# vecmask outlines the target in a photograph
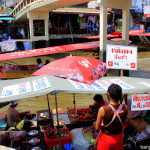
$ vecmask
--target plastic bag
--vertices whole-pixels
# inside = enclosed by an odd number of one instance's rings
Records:
[[[73,149],[76,150],[88,150],[90,145],[90,143],[84,139],[82,132],[83,128],[77,128],[70,131],[70,132],[72,136]]]

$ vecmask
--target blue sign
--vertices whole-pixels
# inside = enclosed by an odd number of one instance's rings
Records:
[[[131,9],[135,10],[135,12],[139,13],[143,13],[143,10],[145,6],[150,6],[150,0],[132,0],[132,5]]]

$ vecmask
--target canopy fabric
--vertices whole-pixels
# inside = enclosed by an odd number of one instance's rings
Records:
[[[43,48],[30,50],[24,51],[14,52],[2,54],[0,54],[0,60],[7,60],[19,58],[29,57],[36,56],[51,54],[64,52],[76,50],[81,49],[86,49],[99,47],[99,41],[93,41],[95,42],[91,42],[79,43],[66,45],[56,46]]]
[[[19,99],[21,99],[39,96],[48,94],[59,93],[77,93],[98,94],[106,94],[108,86],[112,83],[116,83],[122,86],[123,88],[123,93],[128,94],[141,93],[145,93],[150,92],[150,79],[141,78],[125,77],[103,77],[100,79],[95,81],[93,85],[89,85],[74,81],[60,78],[58,77],[47,75],[41,75],[43,76],[38,76],[19,79],[7,80],[1,80],[0,93],[0,103],[4,103],[12,101]]]
[[[16,20],[14,18],[10,17],[0,17],[0,20]]]
[[[87,36],[82,38],[92,39],[95,39],[100,38],[100,35],[97,35],[93,36]],[[119,35],[117,35],[107,34],[108,39],[109,38],[114,37],[119,37]]]
[[[150,36],[150,33],[138,33],[140,34],[136,33],[133,33],[129,35],[132,36]]]
[[[144,34],[150,35],[148,34],[150,33],[142,33],[146,31],[144,30],[130,30],[129,32],[129,36],[136,36]],[[111,35],[115,35],[122,36],[122,32],[113,32],[115,33],[111,33]],[[144,36],[145,35],[143,35],[143,36]]]
[[[32,76],[47,75],[53,75],[59,77],[66,78],[64,79],[69,79],[80,82],[88,84],[91,84],[95,83],[93,82],[106,74],[108,70],[106,67],[106,63],[102,61],[91,57],[81,56],[66,56],[66,57],[54,61],[42,67],[32,74]]]
[[[111,41],[119,41],[124,39],[121,38],[115,38],[111,39]],[[133,42],[130,40],[128,40],[129,45],[131,43]]]

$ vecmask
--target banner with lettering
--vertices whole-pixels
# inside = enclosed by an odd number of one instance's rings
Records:
[[[137,70],[137,48],[136,46],[132,46],[120,45],[107,44],[106,47],[106,64],[107,68],[113,69],[117,69],[132,70]]]
[[[150,94],[138,94],[136,95],[132,95],[131,110],[133,111],[137,111],[140,110],[138,111],[145,110],[150,110]]]

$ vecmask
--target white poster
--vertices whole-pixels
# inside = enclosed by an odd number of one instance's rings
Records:
[[[45,77],[41,78],[40,78],[33,81],[33,87],[34,91],[40,90],[43,89],[50,87],[51,87],[51,86],[47,78]]]
[[[29,82],[24,82],[26,83],[22,83],[14,85],[4,87],[1,94],[1,97],[6,97],[13,96],[21,94],[24,94],[31,91],[31,87]]]
[[[131,46],[117,45],[107,44],[106,47],[106,64],[107,68],[113,69],[117,69],[132,70],[137,70],[137,47],[135,46]]]
[[[132,97],[131,110],[134,111],[149,110],[150,110],[150,94],[138,94],[136,95],[132,95]]]
[[[85,90],[83,89],[88,90],[102,90],[107,91],[108,87],[112,84],[115,83],[113,84],[117,84],[121,86],[123,90],[128,89],[130,89],[135,88],[133,86],[126,83],[119,79],[110,79],[106,80],[97,80],[91,85],[89,85],[82,83],[71,80],[69,80],[73,85],[76,89],[80,89]]]

